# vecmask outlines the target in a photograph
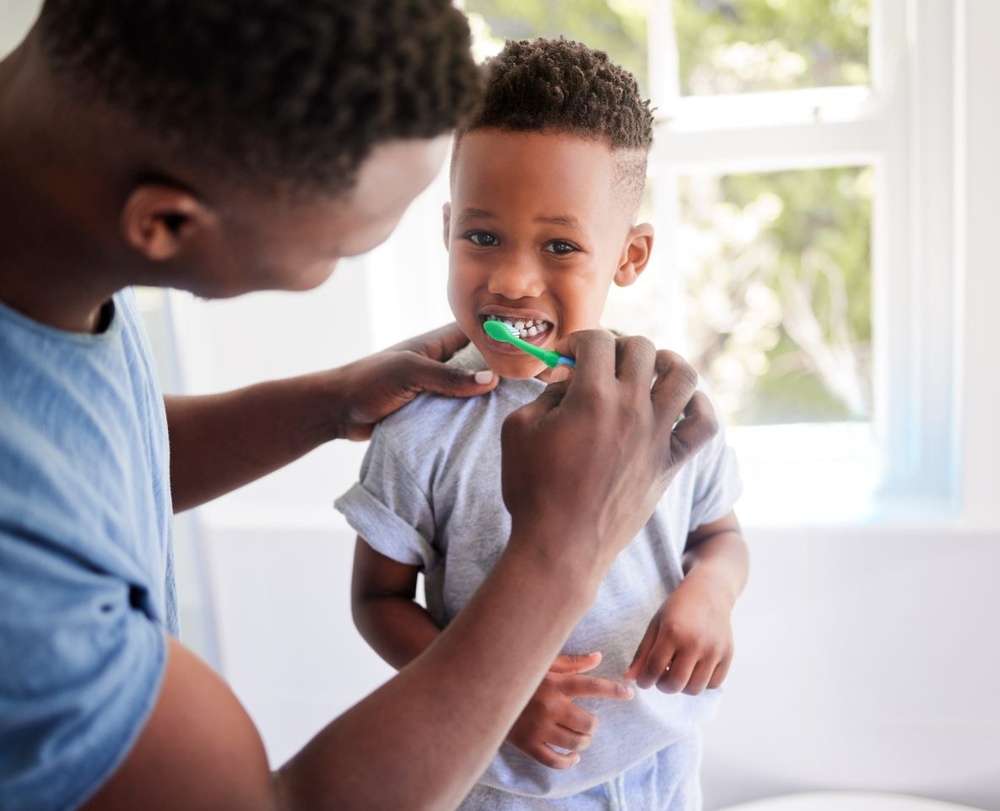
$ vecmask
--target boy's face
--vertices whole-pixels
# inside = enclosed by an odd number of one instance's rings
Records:
[[[445,207],[445,238],[449,253],[449,302],[457,320],[493,370],[503,376],[521,378],[536,376],[547,369],[542,363],[518,349],[488,337],[481,326],[488,318],[499,318],[519,329],[520,338],[548,349],[574,331],[597,328],[610,284],[630,285],[645,264],[644,255],[636,263],[636,229],[645,235],[638,252],[648,254],[652,234],[649,225],[630,228],[628,211],[623,210],[614,187],[613,151],[602,143],[564,134],[526,133],[481,128],[463,135],[452,173],[451,204]]]

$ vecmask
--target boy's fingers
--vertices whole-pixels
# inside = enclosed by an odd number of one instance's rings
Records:
[[[675,657],[676,647],[667,640],[658,646],[654,646],[647,656],[644,665],[638,668],[635,679],[638,686],[643,689],[647,689],[652,686],[658,684],[672,666],[672,661]]]
[[[561,726],[557,725],[547,734],[548,740],[545,742],[550,745],[574,752],[580,752],[586,750],[591,745],[592,737],[590,734],[580,733],[574,730]]]
[[[568,703],[564,711],[557,720],[557,724],[580,735],[591,737],[595,734],[599,726],[599,721],[596,716],[573,704]]]
[[[647,630],[640,642],[632,661],[629,667],[623,676],[624,679],[633,681],[637,679],[638,674],[642,672],[645,666],[649,654],[653,648],[657,633],[656,627],[651,625]]]
[[[665,668],[657,684],[658,689],[667,693],[676,693],[681,692],[691,679],[697,660],[689,655],[679,654],[674,656],[669,664],[669,668]]]
[[[579,697],[602,698],[621,700],[630,700],[634,694],[631,686],[614,680],[590,676],[579,676],[563,685],[562,690],[565,695],[575,698]]]
[[[728,673],[731,662],[731,658],[727,657],[720,662],[716,667],[707,686],[711,689],[717,689],[722,685]]]
[[[569,674],[582,673],[591,670],[601,662],[602,654],[598,651],[586,654],[560,654],[550,667],[550,672],[564,674]]]
[[[691,695],[700,695],[707,687],[715,669],[714,663],[710,661],[700,661],[695,667],[687,683],[682,687],[682,691],[686,694]]]
[[[528,752],[536,761],[549,768],[559,770],[566,770],[578,764],[580,760],[580,756],[577,752],[572,752],[565,754],[554,750],[547,745],[543,744]]]

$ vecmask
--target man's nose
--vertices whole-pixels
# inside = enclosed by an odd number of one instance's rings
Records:
[[[524,256],[511,256],[500,265],[491,271],[488,286],[491,293],[512,300],[537,297],[543,292],[544,286],[541,273],[535,262]]]

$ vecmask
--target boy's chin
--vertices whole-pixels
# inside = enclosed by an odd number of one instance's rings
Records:
[[[529,363],[527,364],[499,364],[490,367],[501,377],[511,379],[528,379],[535,378],[545,383],[549,383],[567,379],[573,373],[569,366],[560,366],[552,369],[541,363]]]
[[[551,371],[543,363],[526,356],[522,359],[513,357],[500,359],[490,358],[488,362],[490,368],[502,378],[513,379],[526,379],[538,377],[547,371]]]

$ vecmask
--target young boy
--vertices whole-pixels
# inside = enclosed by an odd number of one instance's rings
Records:
[[[449,301],[455,316],[473,344],[453,362],[496,371],[503,380],[491,394],[463,402],[425,394],[377,427],[361,472],[361,481],[336,502],[358,533],[352,605],[358,629],[385,660],[400,669],[426,649],[466,604],[501,555],[512,524],[502,498],[515,471],[500,472],[500,432],[507,414],[540,395],[554,374],[531,356],[485,335],[483,322],[498,318],[532,344],[550,348],[571,332],[596,328],[611,284],[630,285],[649,261],[653,235],[649,224],[632,224],[641,199],[653,118],[631,75],[587,47],[560,39],[510,43],[488,65],[486,102],[457,136],[452,163],[451,204],[444,207],[444,233],[450,256]],[[680,472],[647,525],[615,561],[590,612],[581,621],[462,809],[607,808],[698,809],[699,729],[715,708],[732,654],[731,610],[747,574],[746,550],[732,507],[741,489],[734,460],[719,436]],[[425,575],[427,610],[413,600],[420,572]],[[635,680],[642,692],[621,694],[622,681]]]

